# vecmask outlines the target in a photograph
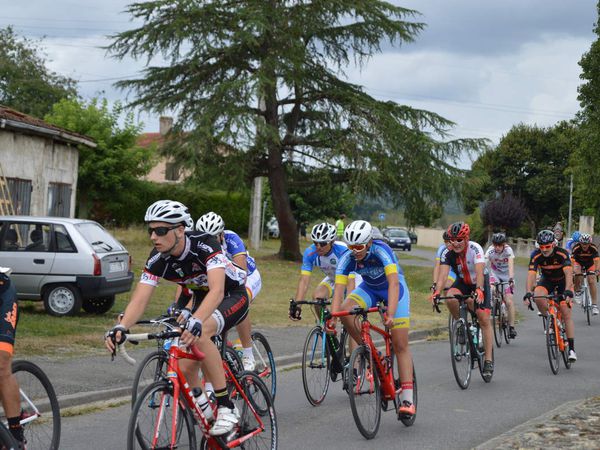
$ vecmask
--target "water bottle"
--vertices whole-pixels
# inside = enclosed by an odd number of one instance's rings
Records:
[[[236,350],[241,359],[242,356],[243,358],[243,348],[240,340],[239,338],[234,341],[232,346],[234,350]]]
[[[470,328],[470,332],[472,336],[473,340],[473,342],[476,346],[478,344],[478,340],[479,338],[477,330],[475,326],[471,324]]]
[[[164,341],[163,345],[163,349],[167,352],[169,352],[169,350],[172,344],[172,339],[168,339]]]
[[[208,421],[213,420],[214,414],[210,403],[204,392],[199,388],[193,388],[192,391],[196,405],[201,409],[204,415]]]

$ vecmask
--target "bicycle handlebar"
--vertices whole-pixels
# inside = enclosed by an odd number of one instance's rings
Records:
[[[345,316],[362,314],[367,313],[367,314],[373,312],[384,311],[384,309],[380,309],[379,305],[376,307],[372,307],[367,309],[360,307],[356,307],[352,309],[349,311],[339,311],[331,314],[332,317],[341,317]]]
[[[318,298],[316,299],[311,301],[305,300],[296,301],[292,299],[294,305],[315,305],[322,306],[329,305],[331,304],[331,300],[322,298]]]
[[[465,301],[469,299],[471,299],[475,300],[475,296],[472,292],[471,294],[457,294],[449,296],[441,296],[434,299],[433,308],[439,313],[441,313],[441,309],[440,311],[439,306],[440,303],[444,303],[445,300],[454,300]]]

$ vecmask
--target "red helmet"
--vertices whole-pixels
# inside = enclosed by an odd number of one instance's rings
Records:
[[[470,234],[470,228],[468,224],[463,222],[455,222],[448,227],[447,232],[451,240],[454,239],[468,239]]]

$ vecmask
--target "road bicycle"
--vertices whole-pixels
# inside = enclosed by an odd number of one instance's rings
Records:
[[[507,345],[510,344],[509,332],[508,309],[505,297],[505,287],[511,284],[507,281],[490,283],[493,288],[492,291],[492,308],[491,321],[494,333],[494,337],[496,345],[499,349],[501,347],[503,338]]]
[[[13,438],[12,434],[10,432],[3,423],[0,422],[0,450],[17,450],[17,444]]]
[[[313,301],[297,301],[291,300],[290,307],[295,308],[299,305],[306,305],[317,306],[317,312],[313,311],[315,316],[316,324],[309,332],[304,343],[302,358],[302,376],[304,392],[310,404],[318,407],[324,400],[327,394],[330,381],[335,382],[340,374],[345,385],[345,369],[349,360],[347,349],[347,331],[343,329],[339,339],[336,332],[328,332],[325,325],[328,312],[327,306],[331,304],[330,299],[318,298]]]
[[[59,448],[61,431],[60,408],[53,386],[47,376],[40,367],[30,361],[16,360],[12,364],[12,371],[16,378],[19,386],[21,411],[20,422],[23,427],[27,450],[55,450]],[[5,426],[7,422],[4,410],[0,407],[0,421]]]
[[[400,382],[396,356],[393,350],[391,334],[389,329],[384,329],[374,325],[368,320],[368,314],[374,312],[384,313],[384,307],[380,305],[368,309],[356,307],[349,311],[339,311],[330,315],[334,317],[340,317],[350,315],[356,316],[360,323],[362,342],[351,354],[347,370],[348,393],[353,416],[358,429],[366,439],[373,439],[377,433],[380,423],[382,410],[388,411],[390,402],[394,403],[394,411],[398,411],[402,391]],[[416,418],[418,401],[416,372],[413,365],[413,403],[415,407],[415,415],[409,415],[397,414],[397,418],[406,426],[412,426]],[[383,337],[385,347],[385,353],[379,352],[372,339],[371,330]]]
[[[590,290],[588,280],[588,276],[595,276],[597,281],[598,274],[594,271],[589,272],[585,271],[581,273],[577,273],[572,276],[577,277],[582,277],[581,292],[581,306],[586,316],[587,321],[588,325],[591,325],[592,304]]]
[[[456,294],[451,296],[444,296],[439,298],[434,304],[434,308],[440,313],[439,304],[447,300],[456,299],[459,303],[459,318],[451,321],[451,326],[449,330],[449,335],[451,359],[454,376],[457,383],[461,389],[467,389],[471,380],[471,373],[477,362],[482,379],[487,383],[491,382],[492,376],[485,376],[483,370],[484,366],[485,354],[482,330],[478,321],[476,313],[477,304],[474,294],[464,295],[460,294]],[[471,311],[468,307],[467,302],[470,298],[474,300],[475,310]],[[492,353],[492,362],[494,357]]]
[[[210,407],[204,411],[194,399],[193,391],[179,367],[179,359],[203,360],[204,355],[194,347],[188,353],[179,342],[180,330],[171,329],[154,333],[126,334],[126,340],[132,342],[147,340],[171,341],[168,351],[166,375],[150,384],[138,395],[130,417],[127,436],[127,449],[212,449],[243,447],[271,449],[277,449],[278,437],[276,417],[270,392],[257,373],[245,371],[235,375],[224,360],[223,365],[228,385],[230,397],[240,412],[240,420],[230,435],[217,437],[210,435],[211,417],[215,417],[217,412],[216,402],[204,393]],[[125,346],[121,345],[118,350],[127,360],[131,359],[125,350]],[[200,431],[201,439],[197,446],[196,429]]]
[[[555,375],[559,373],[560,354],[562,354],[563,361],[566,369],[570,369],[571,365],[569,358],[569,344],[566,335],[566,327],[559,307],[560,301],[565,298],[556,292],[548,295],[534,295],[532,300],[539,299],[547,299],[547,314],[544,321],[545,327],[546,344],[549,363],[552,371]],[[534,309],[530,301],[528,307],[532,310]]]

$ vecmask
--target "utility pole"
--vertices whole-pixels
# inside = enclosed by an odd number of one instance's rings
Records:
[[[253,182],[251,203],[249,225],[249,239],[251,248],[256,250],[260,248],[262,224],[261,217],[262,195],[263,177],[255,177]]]
[[[572,216],[572,207],[573,187],[573,174],[571,174],[570,179],[570,185],[569,206],[568,218],[567,233],[567,238],[571,236]]]

